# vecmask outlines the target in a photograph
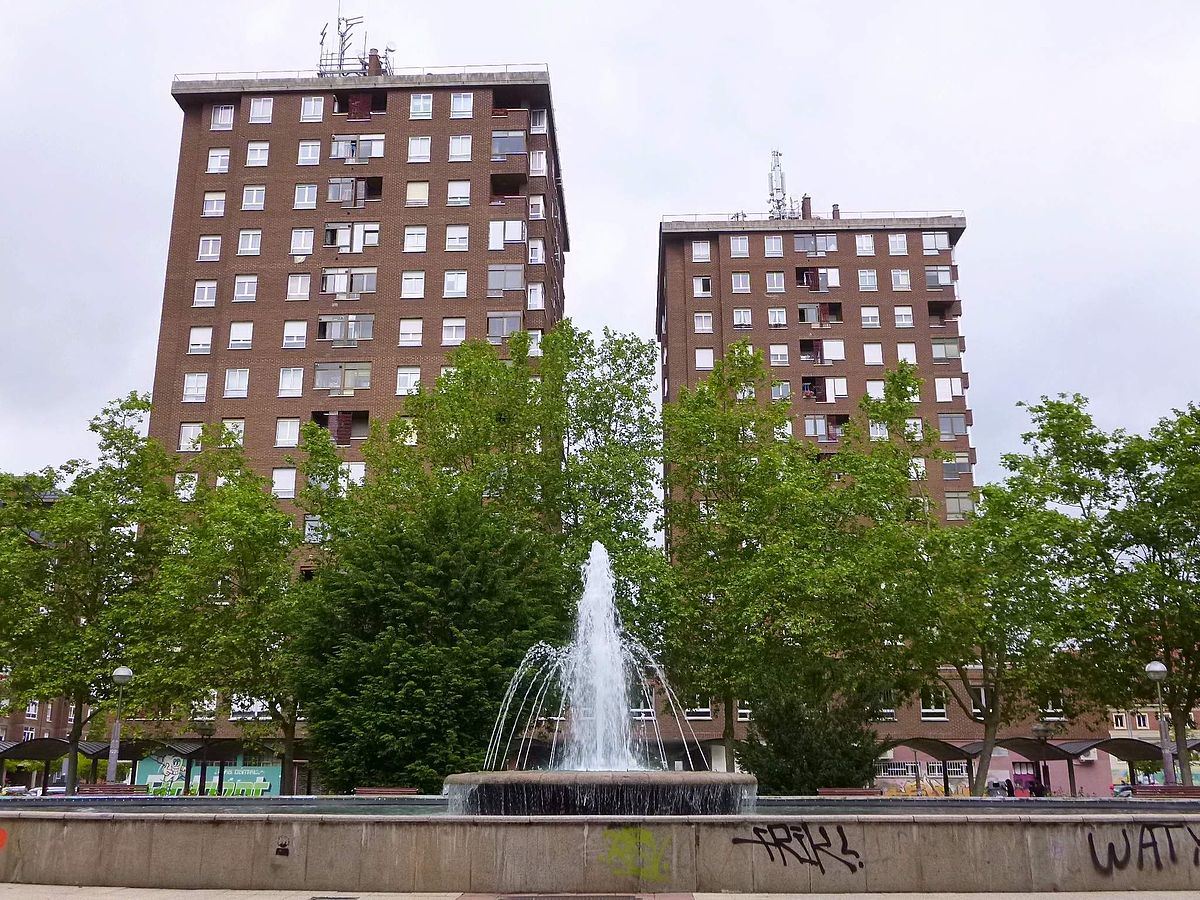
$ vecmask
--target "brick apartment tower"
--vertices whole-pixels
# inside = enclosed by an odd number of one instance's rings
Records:
[[[289,498],[296,492],[296,473],[289,463],[301,424],[312,419],[328,427],[357,475],[361,470],[360,444],[371,423],[401,411],[405,395],[438,378],[448,351],[466,339],[504,341],[511,332],[529,330],[535,341],[563,317],[564,254],[569,247],[548,74],[544,67],[393,75],[374,50],[358,71],[323,77],[267,78],[177,77],[171,90],[184,115],[156,370],[150,434],[186,455],[201,424],[221,422],[241,431],[248,460],[272,479],[277,496]]]
[[[958,325],[957,271],[952,253],[967,224],[961,214],[841,214],[836,206],[829,215],[815,216],[806,196],[796,216],[666,217],[660,225],[657,330],[662,352],[663,399],[675,398],[681,385],[696,386],[728,345],[744,339],[763,352],[777,384],[774,395],[791,397],[793,433],[834,449],[861,396],[882,390],[884,373],[901,359],[915,363],[924,382],[916,415],[941,432],[941,448],[953,454],[953,461],[928,463],[926,475],[930,495],[946,520],[961,519],[971,505],[973,450],[970,446],[966,375],[962,367],[963,340]]]

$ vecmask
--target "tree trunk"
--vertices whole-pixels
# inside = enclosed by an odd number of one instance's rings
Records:
[[[281,796],[293,794],[296,722],[295,718],[291,718],[280,726],[284,735],[284,746],[281,764],[281,772],[279,790]]]
[[[724,721],[723,738],[725,753],[725,771],[730,772],[735,771],[734,750],[736,711],[736,701],[731,692],[727,692],[723,700]]]
[[[998,723],[991,716],[984,723],[984,732],[982,745],[977,758],[974,781],[971,787],[972,796],[985,796],[992,752],[996,744],[998,732]]]
[[[78,775],[78,758],[79,746],[86,721],[83,715],[84,703],[76,699],[68,698],[73,705],[74,711],[74,721],[68,736],[69,747],[67,761],[67,772],[66,795],[73,795],[77,793]]]
[[[1180,712],[1172,709],[1172,717],[1175,734],[1176,751],[1175,755],[1179,765],[1179,772],[1180,784],[1184,786],[1192,786],[1193,783],[1188,745],[1187,722],[1187,711]]]

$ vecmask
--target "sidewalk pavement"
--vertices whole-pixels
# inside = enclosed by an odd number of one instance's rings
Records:
[[[121,887],[80,887],[48,885],[0,884],[0,900],[495,900],[509,895],[445,893],[394,893],[314,891],[136,889]],[[636,900],[932,900],[1070,900],[1125,900],[1182,900],[1195,897],[1194,892],[1180,891],[1112,892],[1001,893],[947,893],[925,894],[900,893],[808,894],[761,894],[705,893],[639,894]],[[572,895],[552,895],[558,900]],[[611,895],[622,900],[630,895]],[[522,898],[538,895],[521,894]]]

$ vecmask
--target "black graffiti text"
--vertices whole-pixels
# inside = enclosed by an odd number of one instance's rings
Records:
[[[1120,827],[1118,838],[1107,842],[1102,851],[1098,849],[1094,833],[1088,832],[1087,839],[1093,865],[1102,874],[1108,875],[1125,869],[1136,861],[1137,869],[1142,870],[1152,866],[1157,870],[1179,863],[1181,854],[1186,858],[1190,849],[1190,861],[1193,867],[1200,867],[1200,835],[1190,826],[1180,823],[1146,823],[1139,826]]]
[[[752,827],[753,837],[736,837],[731,840],[733,844],[754,844],[764,848],[771,862],[779,862],[786,867],[790,860],[801,865],[815,866],[824,874],[826,862],[843,864],[851,873],[865,867],[860,852],[851,848],[843,826],[833,826],[837,847],[826,826],[821,825],[813,829],[807,823],[797,824],[780,824]]]

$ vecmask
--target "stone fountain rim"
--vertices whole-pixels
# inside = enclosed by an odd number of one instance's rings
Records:
[[[444,785],[527,784],[555,785],[600,784],[659,784],[677,786],[699,785],[711,786],[715,784],[757,786],[757,779],[753,774],[706,771],[649,770],[615,771],[560,770],[504,770],[453,774],[445,778]]]

